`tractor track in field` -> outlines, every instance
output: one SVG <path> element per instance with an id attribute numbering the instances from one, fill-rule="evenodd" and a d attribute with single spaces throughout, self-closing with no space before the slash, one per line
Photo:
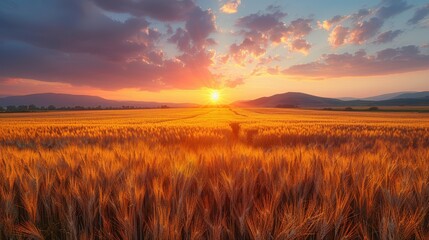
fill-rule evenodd
<path id="1" fill-rule="evenodd" d="M 194 115 L 183 117 L 170 119 L 162 120 L 155 122 L 153 123 L 163 123 L 167 122 L 183 120 L 195 118 L 201 116 L 206 115 L 214 111 L 212 110 L 207 112 Z"/>
<path id="2" fill-rule="evenodd" d="M 234 114 L 238 116 L 247 117 L 249 116 L 244 114 L 239 113 L 236 111 L 230 108 L 228 109 Z"/>

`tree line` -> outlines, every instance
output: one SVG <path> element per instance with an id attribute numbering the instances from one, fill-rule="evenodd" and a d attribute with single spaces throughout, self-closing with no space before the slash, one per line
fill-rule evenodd
<path id="1" fill-rule="evenodd" d="M 148 109 L 149 107 L 124 106 L 118 107 L 104 107 L 100 106 L 92 107 L 77 106 L 71 107 L 57 107 L 53 105 L 45 106 L 41 106 L 39 107 L 35 105 L 31 104 L 32 105 L 17 105 L 19 106 L 11 105 L 5 107 L 1 106 L 0 107 L 0 112 L 28 112 L 49 111 L 57 111 L 90 110 L 109 110 L 130 109 Z M 162 105 L 158 107 L 156 108 L 170 108 L 166 105 Z"/>

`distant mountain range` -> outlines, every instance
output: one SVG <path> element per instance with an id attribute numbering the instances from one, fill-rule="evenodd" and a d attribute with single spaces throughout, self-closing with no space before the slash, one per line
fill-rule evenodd
<path id="1" fill-rule="evenodd" d="M 6 107 L 12 105 L 16 106 L 23 105 L 30 105 L 32 104 L 38 107 L 52 105 L 56 107 L 73 107 L 77 106 L 88 107 L 96 107 L 100 106 L 104 108 L 107 107 L 112 107 L 119 108 L 125 106 L 129 106 L 145 108 L 152 108 L 159 107 L 165 105 L 169 107 L 192 107 L 197 106 L 196 104 L 182 103 L 167 103 L 155 102 L 133 101 L 122 101 L 110 100 L 95 96 L 81 95 L 62 94 L 50 93 L 45 93 L 41 94 L 35 94 L 20 96 L 11 96 L 0 98 L 0 106 Z"/>
<path id="2" fill-rule="evenodd" d="M 429 91 L 424 92 L 420 92 L 387 94 L 373 97 L 370 99 L 384 99 L 382 100 L 370 100 L 364 99 L 346 100 L 320 97 L 298 92 L 290 92 L 246 101 L 241 101 L 233 103 L 234 106 L 245 107 L 320 107 L 363 106 L 429 106 Z"/>
<path id="3" fill-rule="evenodd" d="M 405 92 L 397 92 L 379 95 L 370 97 L 362 98 L 356 98 L 348 97 L 338 98 L 338 99 L 346 101 L 355 100 L 360 100 L 377 101 L 388 100 L 392 99 L 409 98 L 417 98 L 424 97 L 428 95 L 428 93 L 427 91 L 421 92 L 403 91 Z"/>
<path id="4" fill-rule="evenodd" d="M 244 101 L 238 101 L 230 105 L 241 107 L 306 107 L 310 108 L 333 107 L 373 106 L 429 106 L 429 91 L 423 92 L 403 92 L 387 94 L 361 99 L 352 99 L 348 100 L 344 98 L 340 99 L 320 97 L 298 92 L 290 92 Z M 48 93 L 36 94 L 20 96 L 0 97 L 0 106 L 6 107 L 7 106 L 34 105 L 39 107 L 52 105 L 56 107 L 74 107 L 78 106 L 85 107 L 110 107 L 119 108 L 126 106 L 145 108 L 154 108 L 163 106 L 174 107 L 195 107 L 200 105 L 188 103 L 175 103 L 155 102 L 133 101 L 124 101 L 110 100 L 95 96 Z"/>

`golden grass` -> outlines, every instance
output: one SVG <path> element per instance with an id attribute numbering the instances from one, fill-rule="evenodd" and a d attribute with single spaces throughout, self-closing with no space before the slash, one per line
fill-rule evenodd
<path id="1" fill-rule="evenodd" d="M 167 109 L 163 110 L 147 110 L 14 114 L 0 114 L 0 239 L 269 239 L 429 239 L 429 115 L 408 113 L 349 113 L 271 109 Z"/>

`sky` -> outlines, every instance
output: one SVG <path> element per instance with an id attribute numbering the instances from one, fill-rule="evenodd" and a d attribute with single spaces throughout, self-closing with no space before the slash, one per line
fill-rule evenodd
<path id="1" fill-rule="evenodd" d="M 0 5 L 0 96 L 21 95 L 46 92 L 93 95 L 110 99 L 152 101 L 205 103 L 213 89 L 218 89 L 222 103 L 267 96 L 285 92 L 302 92 L 325 97 L 365 97 L 392 92 L 429 90 L 429 1 L 415 0 L 312 0 L 269 0 L 265 1 L 247 0 L 26 0 L 1 0 Z"/>

